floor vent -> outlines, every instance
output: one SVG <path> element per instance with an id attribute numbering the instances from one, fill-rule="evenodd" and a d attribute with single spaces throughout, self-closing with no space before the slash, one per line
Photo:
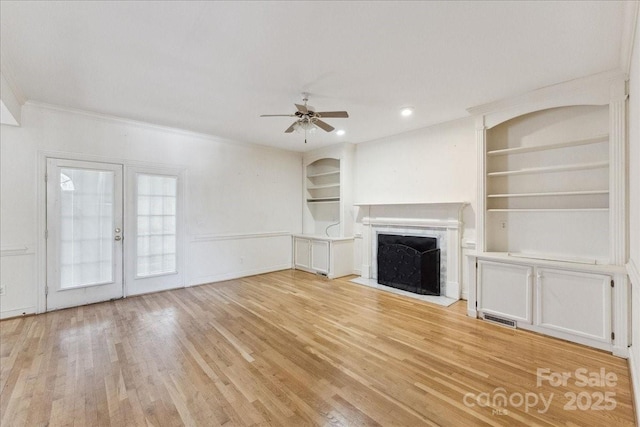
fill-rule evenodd
<path id="1" fill-rule="evenodd" d="M 487 321 L 501 325 L 513 328 L 516 328 L 516 322 L 512 320 L 503 318 L 496 316 L 488 314 L 484 314 L 484 319 Z"/>

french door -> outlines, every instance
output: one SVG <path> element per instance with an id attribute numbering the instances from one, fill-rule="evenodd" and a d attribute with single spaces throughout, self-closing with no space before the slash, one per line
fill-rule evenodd
<path id="1" fill-rule="evenodd" d="M 46 292 L 47 311 L 98 302 L 123 297 L 123 165 L 58 159 L 47 159 L 47 288 Z"/>

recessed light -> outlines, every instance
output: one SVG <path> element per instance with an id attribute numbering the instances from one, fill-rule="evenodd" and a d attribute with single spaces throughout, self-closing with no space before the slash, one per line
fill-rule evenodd
<path id="1" fill-rule="evenodd" d="M 402 116 L 407 117 L 412 115 L 414 111 L 414 108 L 412 107 L 403 107 L 400 112 Z"/>
<path id="2" fill-rule="evenodd" d="M 341 136 L 345 134 L 345 131 L 341 129 L 342 130 L 337 130 L 336 134 L 339 136 Z"/>

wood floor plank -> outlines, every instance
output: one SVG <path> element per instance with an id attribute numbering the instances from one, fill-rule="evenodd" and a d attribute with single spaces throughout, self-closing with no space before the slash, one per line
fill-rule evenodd
<path id="1" fill-rule="evenodd" d="M 355 426 L 514 426 L 634 426 L 634 416 L 627 361 L 597 350 L 524 331 L 505 328 L 467 317 L 464 301 L 446 308 L 350 283 L 346 279 L 330 280 L 299 271 L 288 270 L 241 279 L 146 295 L 0 322 L 0 425 L 5 426 L 89 426 L 291 426 L 314 425 Z M 617 377 L 616 385 L 581 385 L 575 379 L 577 368 L 589 373 L 604 372 Z M 539 368 L 553 374 L 567 372 L 572 375 L 565 385 L 554 385 L 537 378 Z M 590 409 L 595 401 L 606 392 L 616 404 L 611 410 Z M 524 406 L 517 399 L 549 398 L 549 405 Z M 582 408 L 571 408 L 569 396 L 579 397 Z M 499 400 L 501 394 L 513 401 Z"/>

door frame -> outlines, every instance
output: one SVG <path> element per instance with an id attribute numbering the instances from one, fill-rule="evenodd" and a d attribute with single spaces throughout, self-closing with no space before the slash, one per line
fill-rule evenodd
<path id="1" fill-rule="evenodd" d="M 35 237 L 36 267 L 35 282 L 32 289 L 36 292 L 36 314 L 46 313 L 47 260 L 47 241 L 45 237 L 45 232 L 47 228 L 47 184 L 44 179 L 47 172 L 47 158 L 54 158 L 78 161 L 119 164 L 123 165 L 125 178 L 130 168 L 146 168 L 165 171 L 165 173 L 177 175 L 182 182 L 182 189 L 179 201 L 182 205 L 182 214 L 179 219 L 182 235 L 179 241 L 179 259 L 178 268 L 182 268 L 183 274 L 183 287 L 185 287 L 189 276 L 184 261 L 186 257 L 186 244 L 189 240 L 186 224 L 187 210 L 187 167 L 183 165 L 172 165 L 139 161 L 105 156 L 53 150 L 38 150 L 36 154 L 36 208 L 37 229 Z M 123 293 L 125 299 L 129 294 L 125 271 Z M 123 196 L 126 201 L 128 196 L 127 181 L 124 181 Z M 124 256 L 127 256 L 127 246 L 126 239 L 123 243 Z"/>

